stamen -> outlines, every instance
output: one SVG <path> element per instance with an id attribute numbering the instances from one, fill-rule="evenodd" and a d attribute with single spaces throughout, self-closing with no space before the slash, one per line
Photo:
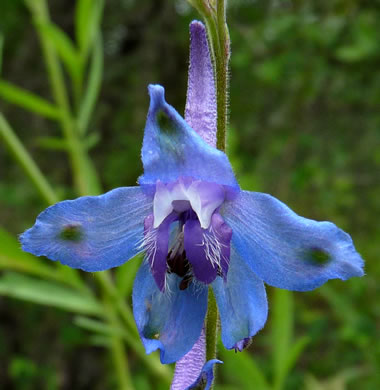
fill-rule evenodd
<path id="1" fill-rule="evenodd" d="M 137 250 L 144 250 L 145 252 L 145 260 L 152 259 L 150 264 L 152 268 L 154 264 L 154 261 L 157 249 L 157 230 L 159 229 L 153 229 L 145 233 L 143 238 L 138 244 L 137 248 L 139 249 Z"/>
<path id="2" fill-rule="evenodd" d="M 207 260 L 212 264 L 213 268 L 217 268 L 218 272 L 221 272 L 221 263 L 222 259 L 226 261 L 222 253 L 222 248 L 227 246 L 221 242 L 214 231 L 211 226 L 210 229 L 203 233 L 203 239 L 202 246 L 205 245 L 205 252 Z"/>

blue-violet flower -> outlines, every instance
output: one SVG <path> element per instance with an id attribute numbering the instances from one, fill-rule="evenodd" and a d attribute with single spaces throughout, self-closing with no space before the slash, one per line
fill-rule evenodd
<path id="1" fill-rule="evenodd" d="M 319 222 L 301 217 L 271 195 L 241 190 L 226 154 L 216 148 L 216 107 L 214 78 L 203 24 L 194 21 L 191 27 L 192 36 L 189 79 L 185 120 L 165 100 L 163 86 L 149 85 L 150 102 L 142 150 L 144 173 L 139 179 L 139 186 L 118 188 L 100 196 L 87 196 L 58 203 L 48 208 L 39 215 L 34 226 L 20 236 L 23 250 L 39 256 L 45 256 L 69 266 L 91 272 L 104 270 L 121 265 L 141 252 L 145 252 L 145 259 L 137 274 L 133 291 L 133 310 L 138 329 L 147 353 L 160 349 L 162 363 L 176 362 L 189 352 L 201 335 L 207 308 L 208 286 L 213 289 L 220 315 L 222 341 L 227 349 L 242 350 L 249 339 L 265 325 L 268 309 L 264 283 L 284 289 L 300 291 L 311 290 L 334 278 L 345 280 L 351 277 L 363 275 L 363 261 L 355 249 L 350 236 L 329 222 Z"/>

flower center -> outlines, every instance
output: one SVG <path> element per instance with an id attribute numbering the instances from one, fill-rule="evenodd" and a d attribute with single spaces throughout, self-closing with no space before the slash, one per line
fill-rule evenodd
<path id="1" fill-rule="evenodd" d="M 217 276 L 226 277 L 228 269 L 230 253 L 230 242 L 233 231 L 225 223 L 218 211 L 225 198 L 225 191 L 223 186 L 213 183 L 202 182 L 188 178 L 180 178 L 177 182 L 166 184 L 157 182 L 153 206 L 153 214 L 146 218 L 144 224 L 144 241 L 143 245 L 146 252 L 146 258 L 150 263 L 152 274 L 160 290 L 165 290 L 166 278 L 173 274 L 180 278 L 179 289 L 184 291 L 194 279 L 205 284 L 212 283 Z"/>
<path id="2" fill-rule="evenodd" d="M 206 229 L 210 226 L 211 217 L 214 212 L 225 200 L 225 192 L 223 186 L 215 183 L 210 183 L 192 179 L 193 178 L 185 178 L 181 177 L 177 182 L 165 184 L 159 181 L 156 184 L 156 190 L 153 202 L 154 228 L 157 228 L 165 219 L 169 215 L 173 212 L 180 213 L 191 209 L 196 213 L 202 228 Z"/>
<path id="3" fill-rule="evenodd" d="M 167 258 L 168 274 L 173 273 L 177 275 L 182 278 L 179 286 L 180 290 L 185 290 L 192 281 L 193 277 L 191 270 L 191 266 L 189 262 L 186 257 L 186 252 L 184 246 L 184 235 L 182 231 L 176 238 L 174 244 L 168 252 Z"/>

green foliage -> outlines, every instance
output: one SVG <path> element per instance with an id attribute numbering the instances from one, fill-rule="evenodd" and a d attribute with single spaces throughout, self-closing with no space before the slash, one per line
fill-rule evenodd
<path id="1" fill-rule="evenodd" d="M 57 307 L 71 312 L 95 315 L 101 315 L 102 311 L 101 305 L 89 295 L 87 295 L 80 291 L 76 291 L 52 282 L 37 279 L 24 275 L 13 273 L 5 273 L 0 279 L 0 294 L 19 299 L 28 301 L 39 304 Z"/>
<path id="2" fill-rule="evenodd" d="M 38 96 L 37 96 L 30 92 L 17 87 L 5 81 L 0 80 L 0 96 L 4 99 L 11 103 L 18 105 L 23 108 L 31 111 L 51 119 L 55 119 L 59 118 L 60 114 L 59 110 L 52 104 Z"/>

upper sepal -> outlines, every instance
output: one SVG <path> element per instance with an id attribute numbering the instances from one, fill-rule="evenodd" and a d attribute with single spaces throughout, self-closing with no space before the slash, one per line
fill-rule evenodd
<path id="1" fill-rule="evenodd" d="M 144 173 L 139 179 L 140 185 L 153 185 L 159 180 L 164 183 L 174 182 L 181 177 L 191 177 L 195 179 L 221 184 L 234 188 L 239 188 L 227 156 L 222 152 L 207 144 L 186 122 L 173 107 L 166 103 L 164 96 L 164 87 L 157 85 L 149 85 L 149 92 L 151 100 L 145 130 L 142 152 L 142 160 L 144 168 Z"/>

